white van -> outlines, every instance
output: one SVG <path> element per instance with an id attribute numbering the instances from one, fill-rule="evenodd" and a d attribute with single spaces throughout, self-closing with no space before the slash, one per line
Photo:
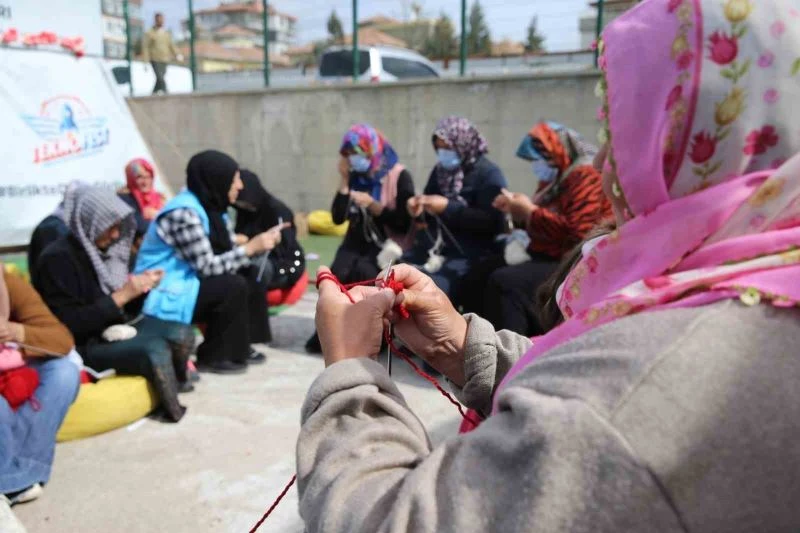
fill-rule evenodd
<path id="1" fill-rule="evenodd" d="M 439 78 L 440 74 L 436 68 L 428 59 L 414 51 L 402 48 L 387 46 L 376 46 L 374 47 L 359 47 L 359 80 L 379 83 L 410 79 L 433 78 Z M 352 47 L 336 46 L 327 49 L 320 58 L 319 79 L 323 82 L 342 82 L 352 78 L 353 72 L 353 62 Z"/>
<path id="2" fill-rule="evenodd" d="M 140 61 L 133 61 L 131 66 L 133 73 L 133 96 L 138 97 L 151 95 L 155 84 L 155 76 L 151 64 Z M 166 72 L 165 80 L 170 94 L 192 93 L 193 89 L 191 69 L 177 65 L 169 65 Z M 130 89 L 130 82 L 131 78 L 126 60 L 105 60 L 104 63 L 115 79 L 122 95 L 126 97 L 131 96 Z"/>

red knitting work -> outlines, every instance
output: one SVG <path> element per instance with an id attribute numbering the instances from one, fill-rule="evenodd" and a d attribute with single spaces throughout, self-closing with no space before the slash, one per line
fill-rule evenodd
<path id="1" fill-rule="evenodd" d="M 384 331 L 384 336 L 390 351 L 394 352 L 403 360 L 410 365 L 414 372 L 435 386 L 440 393 L 457 408 L 463 419 L 474 424 L 478 423 L 470 417 L 468 412 L 464 411 L 463 406 L 450 395 L 439 383 L 436 379 L 425 372 L 407 355 L 402 352 L 394 343 L 388 327 Z M 342 284 L 331 272 L 324 272 L 317 277 L 315 284 L 318 290 L 322 281 L 333 281 L 352 303 L 356 303 L 350 294 L 349 289 L 357 286 L 378 285 L 392 290 L 399 295 L 404 289 L 403 283 L 396 280 L 392 270 L 386 280 L 379 278 L 346 285 Z M 296 481 L 296 474 L 268 510 L 250 531 L 249 533 L 255 533 L 282 500 Z M 403 304 L 394 306 L 394 311 L 404 319 L 410 318 L 410 314 Z"/>

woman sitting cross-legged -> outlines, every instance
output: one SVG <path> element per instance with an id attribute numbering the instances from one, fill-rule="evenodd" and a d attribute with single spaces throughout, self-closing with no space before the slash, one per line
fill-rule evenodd
<path id="1" fill-rule="evenodd" d="M 70 330 L 87 365 L 97 370 L 114 369 L 121 374 L 140 375 L 151 381 L 160 397 L 161 405 L 169 420 L 178 422 L 186 411 L 176 397 L 179 390 L 190 391 L 192 387 L 188 380 L 186 365 L 194 345 L 193 329 L 183 324 L 139 316 L 144 296 L 161 281 L 163 271 L 149 270 L 136 275 L 129 275 L 130 252 L 135 230 L 132 210 L 112 192 L 97 187 L 82 187 L 67 193 L 64 204 L 65 216 L 70 233 L 48 246 L 39 258 L 37 267 L 36 288 L 52 311 Z"/>
<path id="2" fill-rule="evenodd" d="M 235 203 L 242 186 L 238 164 L 229 156 L 218 151 L 208 150 L 192 156 L 187 167 L 187 188 L 167 203 L 147 231 L 138 255 L 135 271 L 140 273 L 157 268 L 165 273 L 161 282 L 147 297 L 144 307 L 145 315 L 186 324 L 205 324 L 204 341 L 198 349 L 198 370 L 224 374 L 245 373 L 248 363 L 264 362 L 265 357 L 252 349 L 251 344 L 269 342 L 271 338 L 265 288 L 269 284 L 268 272 L 261 276 L 258 264 L 250 259 L 272 250 L 281 240 L 281 231 L 289 226 L 289 222 L 256 235 L 245 244 L 237 245 L 235 236 L 228 225 L 227 209 Z"/>

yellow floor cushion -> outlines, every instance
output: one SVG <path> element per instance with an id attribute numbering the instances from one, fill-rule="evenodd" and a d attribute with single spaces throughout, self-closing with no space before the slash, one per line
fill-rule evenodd
<path id="1" fill-rule="evenodd" d="M 158 403 L 156 392 L 146 379 L 138 376 L 119 376 L 104 379 L 96 383 L 81 384 L 77 399 L 70 408 L 57 435 L 57 442 L 64 442 L 96 435 L 126 426 L 146 416 L 154 410 Z"/>
<path id="2" fill-rule="evenodd" d="M 311 233 L 320 235 L 337 236 L 344 236 L 348 228 L 348 222 L 339 225 L 335 225 L 330 211 L 318 210 L 316 211 L 312 211 L 308 216 L 308 226 Z"/>

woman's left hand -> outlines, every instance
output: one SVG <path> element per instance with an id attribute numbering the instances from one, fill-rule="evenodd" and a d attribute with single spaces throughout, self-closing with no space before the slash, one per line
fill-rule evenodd
<path id="1" fill-rule="evenodd" d="M 319 297 L 316 309 L 316 326 L 320 339 L 326 366 L 349 358 L 376 357 L 380 350 L 384 327 L 395 301 L 395 295 L 392 290 L 373 287 L 356 287 L 348 291 L 356 303 L 352 303 L 349 299 L 332 280 L 324 280 L 319 285 Z M 322 267 L 318 270 L 317 277 L 330 272 L 328 268 Z"/>
<path id="2" fill-rule="evenodd" d="M 441 215 L 447 209 L 449 202 L 448 198 L 440 195 L 425 195 L 422 200 L 422 204 L 427 212 L 436 215 Z"/>
<path id="3" fill-rule="evenodd" d="M 374 202 L 374 198 L 369 194 L 364 192 L 354 191 L 350 191 L 350 196 L 353 202 L 358 206 L 363 208 L 367 208 Z"/>
<path id="4" fill-rule="evenodd" d="M 249 239 L 246 235 L 240 234 L 236 234 L 235 237 L 235 245 L 237 246 L 241 246 L 246 244 L 249 240 Z"/>

